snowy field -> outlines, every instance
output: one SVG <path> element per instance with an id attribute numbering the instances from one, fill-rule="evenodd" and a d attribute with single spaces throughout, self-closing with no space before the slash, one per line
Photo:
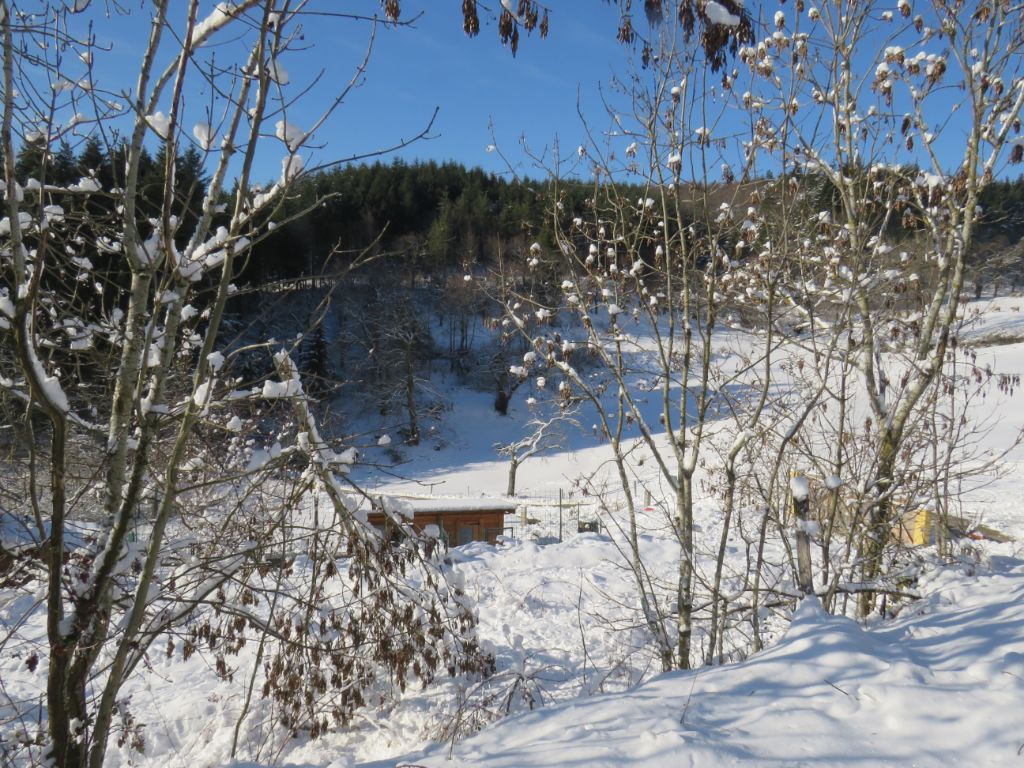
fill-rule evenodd
<path id="1" fill-rule="evenodd" d="M 413 685 L 394 704 L 365 710 L 349 728 L 333 730 L 316 740 L 282 739 L 275 733 L 274 710 L 257 696 L 238 732 L 241 759 L 229 757 L 256 649 L 247 649 L 232 662 L 237 674 L 218 680 L 205 656 L 155 653 L 123 690 L 135 719 L 144 725 L 145 752 L 111 744 L 110 766 L 348 768 L 352 766 L 557 766 L 854 765 L 861 766 L 1024 765 L 1024 567 L 1024 450 L 1017 449 L 978 478 L 964 496 L 963 516 L 1008 534 L 1013 540 L 958 542 L 956 563 L 940 564 L 929 547 L 918 550 L 918 601 L 903 604 L 895 618 L 874 620 L 869 627 L 823 612 L 815 599 L 766 615 L 770 647 L 738 663 L 664 675 L 636 622 L 636 597 L 613 524 L 600 534 L 567 532 L 560 544 L 543 525 L 496 546 L 476 542 L 451 552 L 480 616 L 479 635 L 497 659 L 497 674 L 484 681 L 439 679 L 423 690 Z M 505 487 L 508 464 L 495 453 L 494 444 L 514 440 L 531 414 L 518 397 L 508 418 L 495 414 L 489 394 L 448 390 L 453 408 L 435 428 L 441 451 L 430 442 L 404 452 L 403 481 L 366 473 L 356 479 L 379 491 L 492 495 Z M 601 475 L 608 449 L 592 438 L 584 413 L 581 433 L 568 436 L 563 446 L 522 464 L 519 491 L 551 499 L 561 488 L 568 495 L 579 475 Z M 979 344 L 979 363 L 1002 373 L 1024 373 L 1024 299 L 1012 297 L 979 304 L 980 319 L 969 332 Z M 995 451 L 1011 443 L 1024 424 L 1021 396 L 993 393 L 974 405 L 974 416 L 990 426 L 985 440 Z M 651 570 L 671 575 L 679 555 L 662 514 L 656 508 L 641 515 L 643 559 Z M 37 696 L 45 680 L 45 664 L 29 673 L 24 659 L 3 652 L 0 667 L 4 695 L 22 701 Z M 715 503 L 701 501 L 698 524 L 714 540 L 722 522 Z M 0 603 L 0 623 L 23 614 L 26 594 Z M 42 622 L 19 629 L 21 636 L 43 638 Z"/>
<path id="2" fill-rule="evenodd" d="M 627 692 L 583 699 L 510 719 L 459 744 L 449 760 L 446 748 L 433 748 L 424 755 L 377 762 L 372 765 L 479 766 L 701 766 L 741 764 L 763 766 L 902 766 L 1017 765 L 1024 740 L 1018 716 L 1024 703 L 1024 563 L 1012 556 L 992 556 L 980 568 L 950 567 L 932 573 L 921 584 L 925 597 L 896 620 L 865 629 L 852 620 L 826 614 L 814 598 L 801 603 L 786 634 L 776 645 L 741 664 L 660 676 Z"/>

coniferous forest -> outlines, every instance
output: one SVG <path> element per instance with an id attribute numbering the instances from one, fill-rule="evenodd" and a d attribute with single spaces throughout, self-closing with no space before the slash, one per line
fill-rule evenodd
<path id="1" fill-rule="evenodd" d="M 460 14 L 426 20 L 447 2 L 171 1 L 0 3 L 0 758 L 1 767 L 446 765 L 653 768 L 681 764 L 1014 764 L 1024 749 L 1015 713 L 1024 705 L 1024 416 L 1018 400 L 1024 360 L 1024 175 L 1024 41 L 1021 7 L 1001 2 L 785 3 L 751 9 L 740 0 L 657 0 L 551 4 L 538 0 L 462 1 Z M 515 65 L 454 42 L 493 31 Z M 482 145 L 485 110 L 497 165 L 466 167 Z M 444 119 L 410 122 L 422 94 Z M 588 98 L 584 89 L 605 70 L 613 74 Z M 497 147 L 510 126 L 520 148 Z"/>
<path id="2" fill-rule="evenodd" d="M 389 275 L 400 274 L 412 283 L 419 278 L 444 279 L 453 274 L 496 266 L 497 259 L 522 256 L 533 242 L 551 245 L 552 200 L 559 200 L 559 215 L 570 217 L 586 211 L 594 186 L 589 181 L 553 182 L 501 176 L 454 162 L 409 162 L 398 160 L 341 166 L 302 177 L 271 216 L 275 224 L 254 248 L 239 275 L 239 281 L 254 288 L 268 282 L 331 274 L 368 255 L 387 266 Z M 1024 177 L 994 181 L 981 192 L 982 214 L 972 257 L 976 286 L 998 279 L 1011 281 L 1019 269 L 1020 249 L 1015 246 L 1024 234 Z M 78 153 L 65 142 L 44 166 L 39 145 L 27 144 L 15 160 L 18 174 L 59 188 L 84 178 L 95 178 L 104 189 L 118 187 L 124 146 L 106 147 L 94 136 L 83 141 Z M 186 238 L 197 220 L 208 180 L 200 153 L 191 145 L 176 157 L 175 179 L 176 212 L 183 219 L 179 237 Z M 144 150 L 140 170 L 140 219 L 157 214 L 163 195 L 166 159 L 163 144 L 153 154 Z M 617 189 L 625 200 L 645 194 L 643 184 L 624 182 Z M 103 208 L 103 196 L 90 197 L 88 206 Z"/>

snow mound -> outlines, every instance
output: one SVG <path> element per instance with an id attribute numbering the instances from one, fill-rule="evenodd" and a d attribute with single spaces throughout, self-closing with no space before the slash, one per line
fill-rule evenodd
<path id="1" fill-rule="evenodd" d="M 946 569 L 924 585 L 926 598 L 908 609 L 908 615 L 868 631 L 852 620 L 827 614 L 815 598 L 804 600 L 794 613 L 792 625 L 776 646 L 736 665 L 662 675 L 627 692 L 580 700 L 510 718 L 456 746 L 450 760 L 442 747 L 419 756 L 372 764 L 499 768 L 560 766 L 621 767 L 726 765 L 941 766 L 964 764 L 1015 765 L 1022 738 L 1017 720 L 1024 697 L 1024 563 L 1006 558 L 996 563 L 996 572 L 975 576 L 961 569 Z"/>

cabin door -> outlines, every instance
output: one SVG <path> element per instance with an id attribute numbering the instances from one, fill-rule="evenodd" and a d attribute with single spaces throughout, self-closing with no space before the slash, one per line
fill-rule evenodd
<path id="1" fill-rule="evenodd" d="M 463 545 L 479 539 L 478 530 L 479 532 L 479 525 L 475 523 L 460 521 L 457 525 L 457 535 L 456 539 L 457 545 Z"/>

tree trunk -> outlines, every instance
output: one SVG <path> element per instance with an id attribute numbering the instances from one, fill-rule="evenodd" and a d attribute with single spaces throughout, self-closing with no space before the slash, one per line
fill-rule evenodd
<path id="1" fill-rule="evenodd" d="M 796 535 L 797 555 L 797 584 L 801 594 L 810 595 L 814 593 L 810 539 L 807 529 L 809 514 L 809 499 L 806 495 L 803 499 L 793 497 L 793 509 L 797 527 Z"/>
<path id="2" fill-rule="evenodd" d="M 409 433 L 408 443 L 411 445 L 418 445 L 420 441 L 420 437 L 416 407 L 415 398 L 415 371 L 412 344 L 407 345 L 405 357 L 406 373 L 406 404 L 409 420 Z"/>
<path id="3" fill-rule="evenodd" d="M 862 571 L 864 582 L 870 583 L 877 579 L 881 573 L 884 549 L 891 530 L 892 491 L 896 458 L 896 440 L 890 432 L 886 431 L 882 436 L 874 490 L 875 499 L 869 513 L 869 519 L 862 549 L 863 564 Z M 873 610 L 876 594 L 874 590 L 868 589 L 859 594 L 858 611 L 861 617 L 867 617 Z"/>
<path id="4" fill-rule="evenodd" d="M 715 649 L 725 632 L 725 615 L 721 590 L 722 576 L 735 502 L 736 475 L 734 459 L 731 455 L 726 465 L 726 482 L 723 523 L 716 560 L 714 580 L 712 586 L 711 605 L 711 618 L 709 624 L 709 638 L 707 651 L 705 657 L 705 664 L 710 665 L 714 663 Z"/>
<path id="5" fill-rule="evenodd" d="M 504 390 L 499 389 L 496 395 L 494 406 L 495 409 L 500 415 L 507 416 L 508 412 L 510 397 Z"/>
<path id="6" fill-rule="evenodd" d="M 510 497 L 515 496 L 516 488 L 516 477 L 519 464 L 518 457 L 513 454 L 510 461 L 508 480 L 506 495 Z"/>
<path id="7" fill-rule="evenodd" d="M 49 652 L 47 687 L 47 717 L 50 740 L 50 757 L 57 768 L 85 766 L 88 741 L 84 736 L 87 720 L 85 679 L 71 674 L 73 669 L 74 641 L 68 637 L 64 611 L 62 589 L 65 546 L 63 541 L 65 498 L 65 422 L 59 418 L 53 418 L 51 478 L 52 505 L 51 512 L 51 528 L 47 544 L 48 564 L 48 608 L 47 625 Z"/>
<path id="8" fill-rule="evenodd" d="M 693 595 L 693 513 L 692 476 L 680 470 L 676 504 L 677 529 L 680 545 L 680 558 L 677 589 L 678 615 L 678 631 L 677 664 L 680 669 L 690 669 L 690 653 L 692 641 Z"/>

